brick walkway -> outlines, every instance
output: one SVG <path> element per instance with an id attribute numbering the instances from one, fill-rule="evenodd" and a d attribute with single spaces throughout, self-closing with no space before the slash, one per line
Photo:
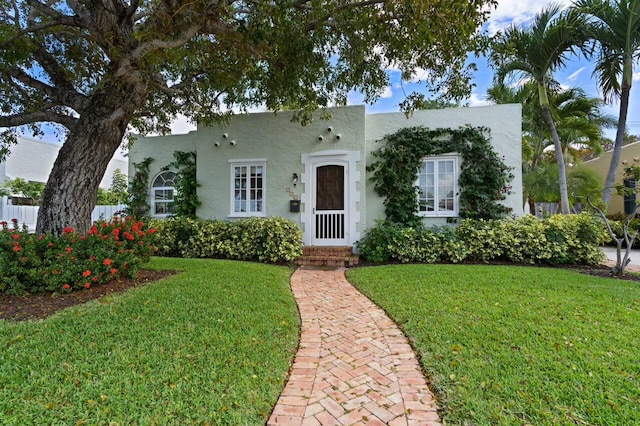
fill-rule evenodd
<path id="1" fill-rule="evenodd" d="M 376 306 L 346 281 L 343 270 L 327 271 L 298 269 L 291 278 L 292 289 L 300 311 L 302 322 L 301 339 L 288 382 L 267 424 L 292 426 L 345 425 L 412 425 L 431 426 L 440 425 L 435 403 L 421 372 L 419 364 L 404 335 L 382 310 Z"/>

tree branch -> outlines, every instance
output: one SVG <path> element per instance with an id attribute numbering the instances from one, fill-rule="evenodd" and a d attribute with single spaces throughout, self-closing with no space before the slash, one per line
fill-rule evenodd
<path id="1" fill-rule="evenodd" d="M 171 87 L 167 85 L 166 81 L 160 73 L 155 73 L 152 78 L 153 82 L 154 82 L 156 87 L 165 94 L 170 97 L 183 95 L 184 93 L 183 87 L 187 86 L 179 83 Z"/>
<path id="2" fill-rule="evenodd" d="M 20 82 L 47 95 L 54 103 L 64 105 L 78 111 L 82 110 L 86 102 L 86 97 L 78 93 L 74 90 L 66 90 L 62 88 L 53 87 L 44 83 L 43 82 L 32 77 L 20 69 L 13 68 L 9 70 L 8 74 Z"/>
<path id="3" fill-rule="evenodd" d="M 131 0 L 131 4 L 127 7 L 125 15 L 125 19 L 127 20 L 131 20 L 134 16 L 136 11 L 139 6 L 139 0 Z"/>
<path id="4" fill-rule="evenodd" d="M 82 28 L 89 29 L 91 21 L 86 13 L 83 15 L 78 14 L 75 10 L 76 14 L 75 16 L 70 16 L 62 14 L 48 5 L 43 4 L 36 0 L 26 0 L 27 4 L 53 20 L 54 24 L 52 25 L 62 25 Z M 70 7 L 73 1 L 68 1 Z M 46 25 L 50 22 L 46 22 L 42 25 Z"/>
<path id="5" fill-rule="evenodd" d="M 35 59 L 49 76 L 56 87 L 61 90 L 75 91 L 73 84 L 65 77 L 65 72 L 58 63 L 55 57 L 45 50 L 44 46 L 40 46 L 32 53 Z"/>
<path id="6" fill-rule="evenodd" d="M 78 120 L 76 118 L 66 115 L 57 113 L 50 110 L 38 111 L 21 113 L 8 116 L 0 116 L 0 127 L 14 127 L 31 124 L 38 122 L 51 122 L 60 124 L 68 129 L 72 129 L 76 124 Z"/>
<path id="7" fill-rule="evenodd" d="M 135 49 L 131 54 L 131 58 L 139 59 L 152 51 L 175 48 L 183 45 L 193 38 L 198 33 L 203 26 L 200 24 L 196 24 L 191 26 L 184 31 L 176 38 L 172 40 L 153 40 L 142 44 Z"/>

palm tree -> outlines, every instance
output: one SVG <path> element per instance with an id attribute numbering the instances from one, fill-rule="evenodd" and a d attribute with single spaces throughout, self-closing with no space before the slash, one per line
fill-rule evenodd
<path id="1" fill-rule="evenodd" d="M 581 88 L 571 88 L 566 90 L 550 90 L 548 94 L 551 112 L 561 141 L 565 165 L 582 161 L 584 150 L 598 154 L 603 151 L 601 144 L 603 129 L 616 126 L 616 119 L 601 112 L 602 99 L 588 97 Z M 537 85 L 530 82 L 514 88 L 499 82 L 487 89 L 487 98 L 496 103 L 518 103 L 522 105 L 523 134 L 522 143 L 523 165 L 523 177 L 532 174 L 532 179 L 525 179 L 524 193 L 533 214 L 535 207 L 536 194 L 541 193 L 526 182 L 538 185 L 537 169 L 538 165 L 557 169 L 555 158 L 550 160 L 545 154 L 548 147 L 553 144 L 548 127 L 545 123 L 537 99 Z M 556 169 L 553 182 L 558 183 L 558 173 Z M 542 161 L 554 163 L 548 167 Z M 540 172 L 547 176 L 549 172 Z M 568 192 L 571 186 L 568 181 Z M 569 172 L 566 179 L 570 180 Z"/>
<path id="2" fill-rule="evenodd" d="M 571 151 L 572 155 L 578 152 L 577 147 L 586 147 L 595 154 L 601 154 L 603 150 L 602 144 L 603 128 L 614 128 L 617 122 L 612 116 L 601 113 L 602 100 L 598 98 L 588 97 L 582 88 L 571 88 L 552 95 L 550 99 L 565 155 Z M 566 158 L 564 163 L 569 163 Z"/>
<path id="3" fill-rule="evenodd" d="M 620 160 L 626 126 L 630 92 L 632 84 L 634 62 L 640 52 L 640 0 L 579 0 L 574 5 L 575 10 L 581 13 L 586 17 L 592 39 L 594 43 L 587 57 L 595 57 L 597 62 L 594 71 L 606 100 L 610 101 L 616 98 L 620 100 L 620 105 L 616 137 L 610 165 L 606 178 L 602 199 L 607 204 L 613 192 L 616 173 Z"/>
<path id="4" fill-rule="evenodd" d="M 514 74 L 535 81 L 537 88 L 539 105 L 545 122 L 548 127 L 554 145 L 559 176 L 560 206 L 562 213 L 570 213 L 569 206 L 565 167 L 562 148 L 551 111 L 548 96 L 548 88 L 557 85 L 553 78 L 553 73 L 566 65 L 568 55 L 582 47 L 585 39 L 583 22 L 581 15 L 573 13 L 562 13 L 559 5 L 552 4 L 537 14 L 530 28 L 508 27 L 505 32 L 492 46 L 492 62 L 497 68 L 497 77 L 503 81 L 508 76 Z"/>

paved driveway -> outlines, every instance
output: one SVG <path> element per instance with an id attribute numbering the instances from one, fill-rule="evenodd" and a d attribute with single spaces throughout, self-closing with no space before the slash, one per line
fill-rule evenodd
<path id="1" fill-rule="evenodd" d="M 632 252 L 630 257 L 631 261 L 630 264 L 635 266 L 640 267 L 640 250 L 632 248 Z M 609 260 L 616 261 L 616 248 L 614 247 L 607 246 L 602 248 Z M 625 250 L 624 247 L 622 251 L 622 256 L 624 256 Z"/>

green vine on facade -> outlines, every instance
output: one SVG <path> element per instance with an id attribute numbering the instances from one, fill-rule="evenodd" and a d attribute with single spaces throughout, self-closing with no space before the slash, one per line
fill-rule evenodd
<path id="1" fill-rule="evenodd" d="M 196 152 L 189 152 L 175 151 L 174 154 L 175 161 L 162 168 L 162 170 L 174 170 L 178 177 L 178 181 L 175 187 L 176 192 L 174 200 L 175 206 L 175 215 L 181 217 L 196 218 L 196 214 L 197 208 L 201 205 L 197 193 L 197 189 L 200 185 L 196 182 Z"/>
<path id="2" fill-rule="evenodd" d="M 153 158 L 148 157 L 139 163 L 133 163 L 133 166 L 135 173 L 130 182 L 129 187 L 129 202 L 128 206 L 125 210 L 125 214 L 141 219 L 147 217 L 150 209 L 149 204 L 147 203 L 149 175 L 150 169 L 150 164 L 153 160 Z"/>
<path id="3" fill-rule="evenodd" d="M 385 213 L 389 221 L 409 226 L 415 226 L 422 222 L 418 214 L 419 208 L 416 182 L 419 168 L 424 157 L 456 153 L 462 158 L 460 175 L 458 180 L 460 216 L 464 218 L 485 219 L 496 219 L 507 216 L 512 210 L 499 203 L 511 189 L 510 182 L 513 178 L 511 170 L 493 149 L 488 138 L 489 128 L 468 126 L 457 129 L 428 129 L 424 127 L 416 127 L 404 128 L 384 138 L 385 145 L 372 153 L 376 160 L 366 168 L 373 173 L 371 179 L 377 194 L 384 197 Z"/>

